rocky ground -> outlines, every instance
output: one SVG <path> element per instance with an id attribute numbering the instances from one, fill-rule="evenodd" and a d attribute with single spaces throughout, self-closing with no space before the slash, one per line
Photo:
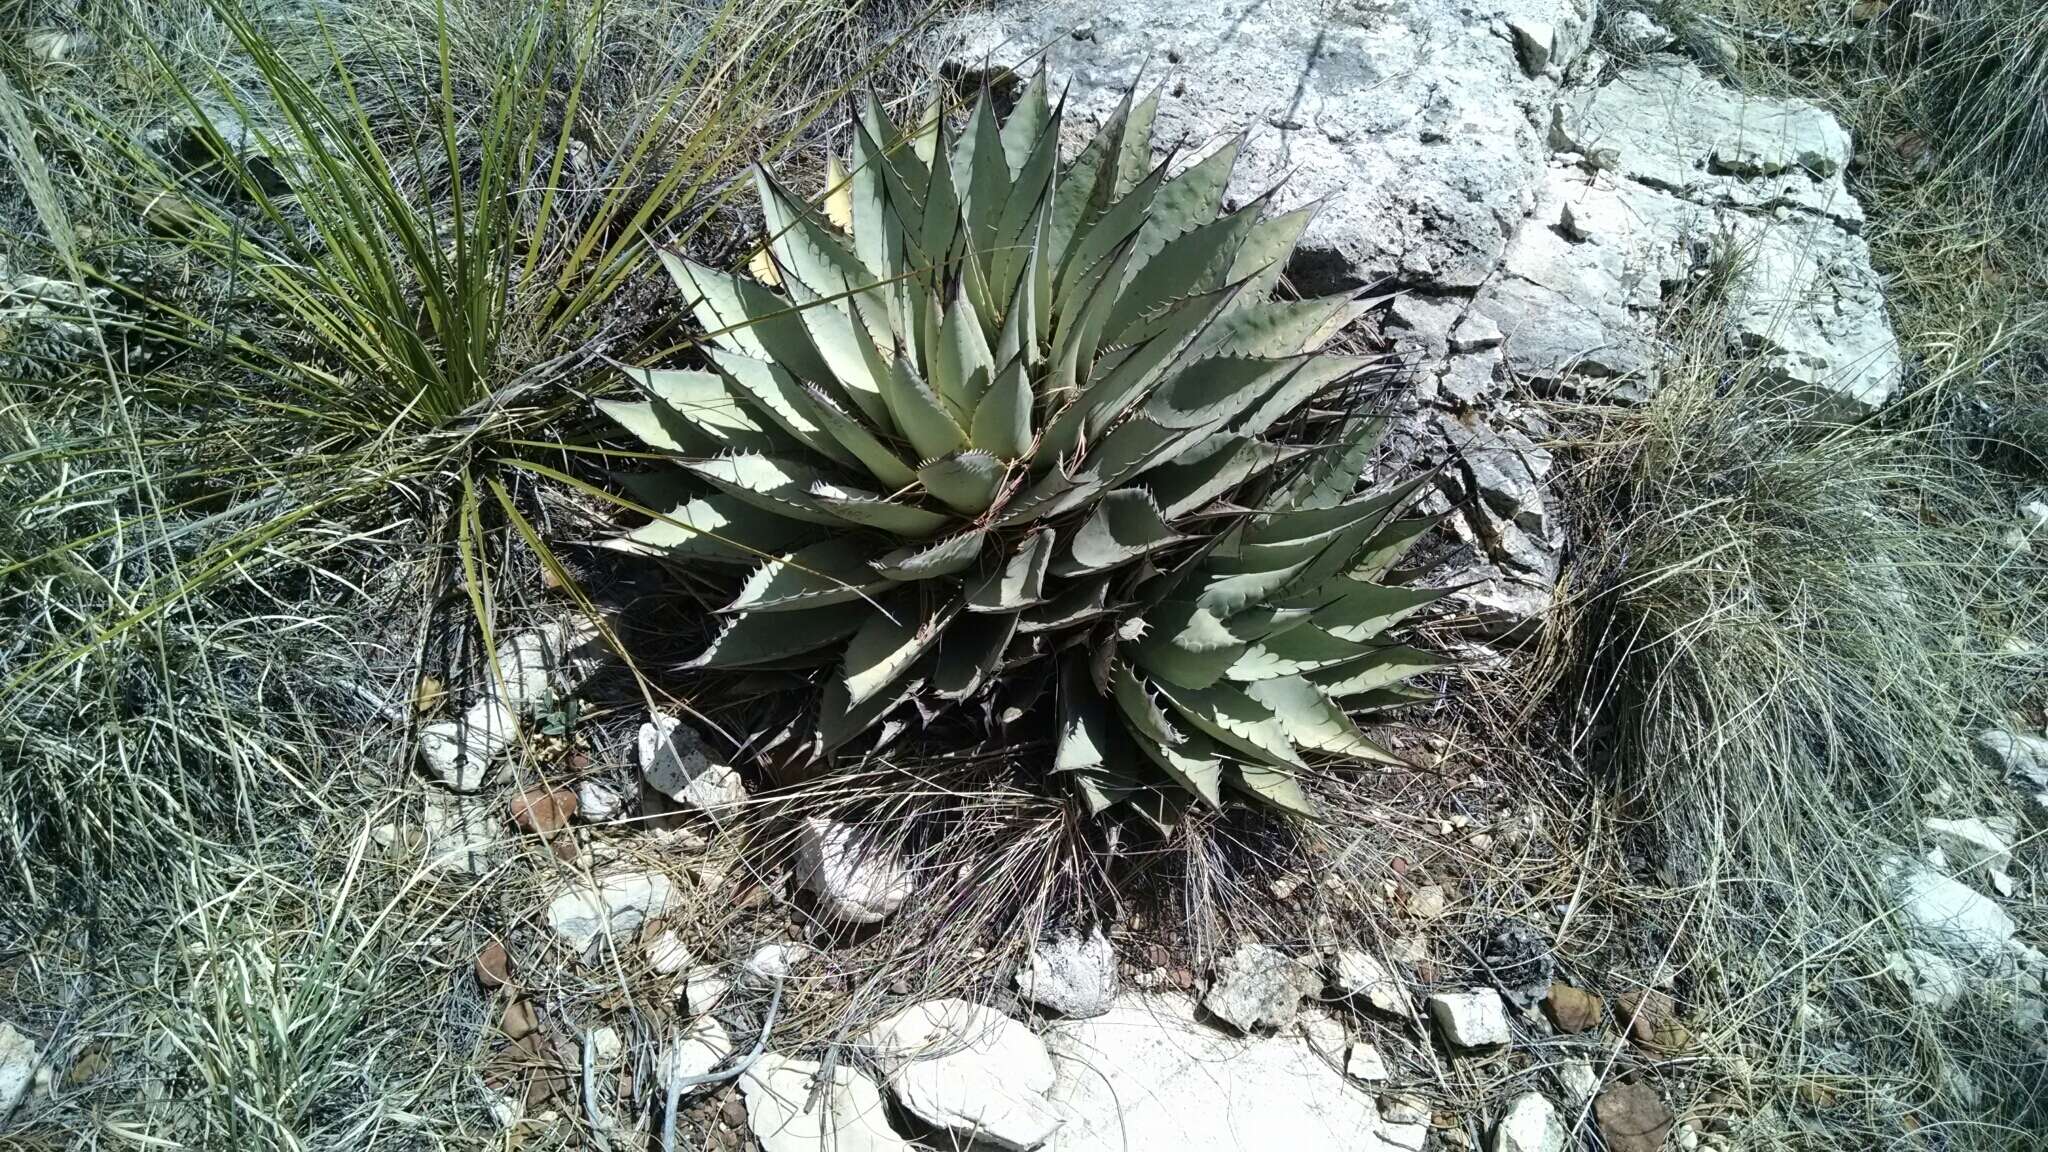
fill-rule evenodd
<path id="1" fill-rule="evenodd" d="M 1746 1006 L 1704 1002 L 1678 965 L 1683 886 L 1597 821 L 1573 782 L 1539 791 L 1481 741 L 1396 733 L 1424 770 L 1375 780 L 1342 801 L 1359 821 L 1247 875 L 1258 885 L 1190 937 L 1140 900 L 1103 925 L 1051 913 L 1035 947 L 930 958 L 890 939 L 945 882 L 892 830 L 809 818 L 767 850 L 732 831 L 750 790 L 689 717 L 634 713 L 594 621 L 567 611 L 501 639 L 492 680 L 435 690 L 405 805 L 367 828 L 368 859 L 423 867 L 437 885 L 499 885 L 498 918 L 445 932 L 463 987 L 439 1028 L 474 1065 L 479 1147 L 860 1149 L 1250 1149 L 1540 1152 L 1764 1147 L 1790 1127 L 1826 1140 L 1833 1080 L 1780 1081 L 1753 1064 L 1734 1021 Z M 1428 581 L 1459 586 L 1442 621 L 1500 674 L 1531 660 L 1575 537 L 1553 444 L 1574 406 L 1634 405 L 1659 387 L 1678 303 L 1713 292 L 1733 355 L 1850 419 L 1880 411 L 1902 388 L 1902 355 L 1845 177 L 1858 145 L 1829 113 L 1801 100 L 1740 94 L 1718 72 L 1726 43 L 1592 0 L 1127 0 L 1115 3 L 998 3 L 937 28 L 933 62 L 970 81 L 1044 66 L 1065 87 L 1071 122 L 1102 117 L 1135 81 L 1162 86 L 1159 136 L 1194 154 L 1246 130 L 1233 198 L 1245 202 L 1284 180 L 1277 208 L 1316 208 L 1293 282 L 1306 294 L 1354 288 L 1391 297 L 1364 338 L 1402 357 L 1386 476 L 1439 465 Z M 2048 962 L 2024 910 L 2037 881 L 2027 820 L 2048 814 L 2048 736 L 1996 727 L 1977 736 L 1983 771 L 2015 786 L 1995 811 L 1968 790 L 1929 803 L 1921 856 L 1888 866 L 1899 941 L 1880 971 L 1847 973 L 1928 1014 L 1983 1004 L 2048 1051 Z M 0 1022 L 0 1115 L 31 1114 L 67 1087 L 34 1032 Z M 550 722 L 583 707 L 597 723 Z"/>

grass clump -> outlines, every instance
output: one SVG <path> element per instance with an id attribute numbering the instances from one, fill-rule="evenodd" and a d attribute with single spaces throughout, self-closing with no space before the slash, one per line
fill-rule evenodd
<path id="1" fill-rule="evenodd" d="M 2030 0 L 1938 0 L 1908 7 L 1903 17 L 1909 29 L 1903 49 L 1911 54 L 1914 83 L 1927 118 L 1945 148 L 1965 162 L 1984 167 L 2000 179 L 2035 181 L 2048 176 L 2048 9 Z"/>
<path id="2" fill-rule="evenodd" d="M 2000 990 L 1930 1014 L 1879 977 L 1893 953 L 1914 942 L 1896 918 L 1891 873 L 1920 854 L 1920 817 L 2003 809 L 2000 786 L 1974 765 L 1968 742 L 2019 684 L 2011 645 L 2033 642 L 2048 625 L 2047 565 L 2009 540 L 2008 496 L 1999 475 L 1973 460 L 1968 436 L 1927 416 L 1848 424 L 1783 393 L 1757 368 L 1730 357 L 1711 299 L 1682 314 L 1681 340 L 1657 394 L 1640 409 L 1606 412 L 1580 432 L 1585 455 L 1575 476 L 1590 549 L 1568 581 L 1582 592 L 1567 612 L 1582 669 L 1561 699 L 1578 717 L 1577 758 L 1610 772 L 1687 907 L 1677 945 L 1690 995 L 1722 1010 L 1702 1025 L 1722 1055 L 1737 1054 L 1783 1102 L 1755 1130 L 1781 1140 L 1825 1082 L 1828 1126 L 1813 1129 L 1818 1148 L 1852 1130 L 1874 1141 L 1899 1139 L 1930 1118 L 1974 1118 L 1971 1147 L 2004 1147 L 2043 1120 L 2027 1082 L 2042 1064 Z"/>

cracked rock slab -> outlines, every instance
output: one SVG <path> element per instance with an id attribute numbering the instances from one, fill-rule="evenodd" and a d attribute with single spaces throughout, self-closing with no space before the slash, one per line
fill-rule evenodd
<path id="1" fill-rule="evenodd" d="M 1590 35 L 1592 0 L 1495 0 L 1475 6 L 1448 0 L 1415 0 L 1397 5 L 1348 0 L 1229 0 L 1199 3 L 1141 0 L 1106 6 L 1091 0 L 1006 0 L 990 12 L 959 16 L 941 29 L 946 61 L 969 69 L 1022 67 L 1043 48 L 1057 86 L 1067 81 L 1070 118 L 1100 122 L 1134 81 L 1163 82 L 1155 137 L 1162 145 L 1205 146 L 1250 130 L 1229 194 L 1240 205 L 1288 177 L 1277 208 L 1322 202 L 1296 257 L 1295 281 L 1312 293 L 1387 279 L 1469 289 L 1485 281 L 1522 214 L 1543 153 L 1553 83 L 1527 77 L 1508 21 L 1548 29 L 1550 67 L 1561 65 Z"/>
<path id="2" fill-rule="evenodd" d="M 1389 1152 L 1422 1148 L 1427 1123 L 1397 1123 L 1382 1118 L 1371 1095 L 1296 1036 L 1238 1037 L 1196 1021 L 1194 1003 L 1181 995 L 1125 994 L 1103 1016 L 1057 1024 L 1046 1034 L 1058 1077 L 1051 1098 L 1063 1122 L 1054 1145 L 1060 1152 L 1131 1152 L 1138 1149 L 1180 1152 Z"/>
<path id="3" fill-rule="evenodd" d="M 1584 154 L 1611 154 L 1617 174 L 1646 186 L 1669 191 L 1697 204 L 1750 208 L 1792 207 L 1833 220 L 1852 230 L 1860 228 L 1863 213 L 1840 179 L 1854 152 L 1850 135 L 1829 113 L 1804 100 L 1761 97 L 1739 93 L 1704 73 L 1695 63 L 1672 56 L 1627 71 L 1594 90 L 1568 97 L 1555 125 L 1565 145 Z"/>
<path id="4" fill-rule="evenodd" d="M 747 1111 L 748 1127 L 765 1152 L 914 1152 L 913 1147 L 890 1128 L 881 1095 L 871 1078 L 842 1062 L 836 1064 L 829 1079 L 821 1078 L 821 1065 L 770 1052 L 762 1054 L 737 1080 Z"/>
<path id="5" fill-rule="evenodd" d="M 956 998 L 915 1004 L 879 1023 L 866 1036 L 884 1072 L 887 1086 L 900 1107 L 925 1124 L 980 1147 L 1007 1152 L 1025 1152 L 1046 1142 L 1059 1124 L 1047 1097 L 1055 1081 L 1055 1068 L 1043 1042 L 1021 1024 L 989 1008 Z"/>

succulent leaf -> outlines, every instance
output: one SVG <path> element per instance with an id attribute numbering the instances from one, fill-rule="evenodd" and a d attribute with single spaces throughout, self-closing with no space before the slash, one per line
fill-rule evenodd
<path id="1" fill-rule="evenodd" d="M 856 541 L 839 538 L 825 540 L 764 561 L 748 578 L 738 595 L 720 611 L 727 612 L 771 612 L 817 607 L 858 599 L 887 585 L 870 565 L 868 548 Z"/>

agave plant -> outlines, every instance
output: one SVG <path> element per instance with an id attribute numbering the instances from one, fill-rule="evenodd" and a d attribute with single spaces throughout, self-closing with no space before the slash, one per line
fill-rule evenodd
<path id="1" fill-rule="evenodd" d="M 754 564 L 697 666 L 735 668 L 837 661 L 819 704 L 818 751 L 832 754 L 912 697 L 926 711 L 990 697 L 1002 683 L 1049 683 L 1056 698 L 1052 769 L 1069 777 L 1095 811 L 1127 799 L 1160 822 L 1190 803 L 1221 804 L 1225 786 L 1297 812 L 1309 809 L 1298 778 L 1312 752 L 1392 760 L 1362 736 L 1350 715 L 1415 697 L 1402 681 L 1440 662 L 1383 634 L 1441 593 L 1381 582 L 1427 522 L 1397 516 L 1418 481 L 1380 495 L 1353 494 L 1378 424 L 1354 418 L 1312 449 L 1274 431 L 1317 397 L 1345 391 L 1372 361 L 1321 352 L 1323 343 L 1372 304 L 1354 297 L 1279 301 L 1272 293 L 1309 210 L 1267 216 L 1268 196 L 1219 216 L 1239 142 L 1230 142 L 1178 172 L 1152 158 L 1149 136 L 1158 96 L 1123 103 L 1071 164 L 1059 159 L 1060 120 L 1040 76 L 1001 124 L 984 93 L 957 140 L 935 110 L 907 134 L 871 99 L 853 127 L 850 169 L 833 162 L 821 213 L 757 170 L 768 241 L 743 276 L 671 256 L 667 264 L 706 333 L 707 369 L 633 371 L 646 400 L 605 404 L 611 418 L 648 445 L 680 458 L 681 470 L 646 482 L 646 499 L 669 512 L 617 542 L 630 549 Z"/>

